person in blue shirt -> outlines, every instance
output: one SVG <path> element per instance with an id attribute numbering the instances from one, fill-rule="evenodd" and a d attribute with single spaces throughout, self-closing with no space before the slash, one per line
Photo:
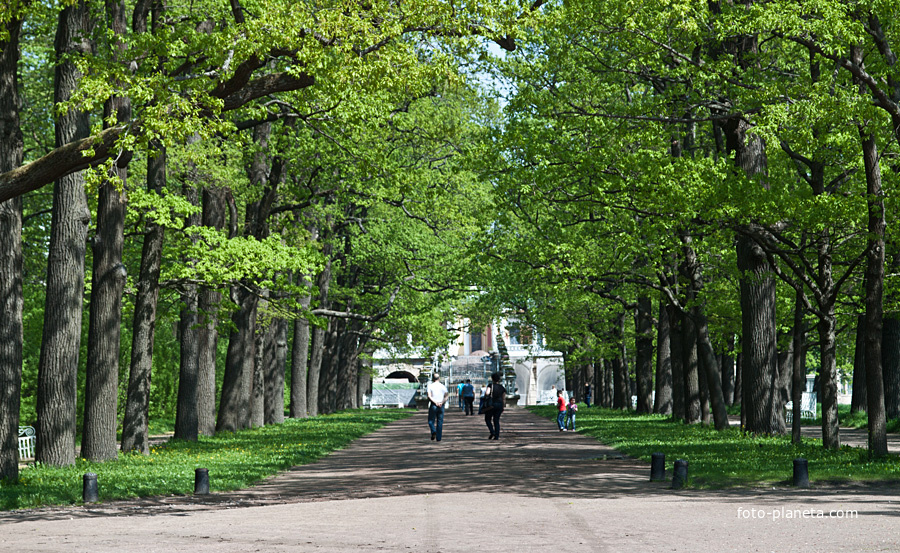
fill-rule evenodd
<path id="1" fill-rule="evenodd" d="M 461 396 L 464 402 L 465 415 L 473 415 L 474 413 L 473 405 L 475 396 L 474 386 L 471 384 L 471 380 L 467 379 L 462 387 Z"/>

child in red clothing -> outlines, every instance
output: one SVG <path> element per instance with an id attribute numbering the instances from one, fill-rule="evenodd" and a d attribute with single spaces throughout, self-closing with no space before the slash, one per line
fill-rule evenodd
<path id="1" fill-rule="evenodd" d="M 560 433 L 561 432 L 565 431 L 565 419 L 567 411 L 567 407 L 566 402 L 561 389 L 557 389 L 557 400 L 558 414 L 557 421 Z"/>

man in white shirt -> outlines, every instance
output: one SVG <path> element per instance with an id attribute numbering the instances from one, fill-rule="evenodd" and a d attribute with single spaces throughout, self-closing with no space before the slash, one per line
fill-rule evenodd
<path id="1" fill-rule="evenodd" d="M 442 430 L 444 411 L 444 406 L 449 397 L 449 391 L 439 380 L 439 375 L 435 372 L 432 377 L 432 382 L 427 385 L 427 396 L 429 400 L 429 405 L 428 422 L 431 432 L 431 440 L 441 441 L 442 437 Z"/>

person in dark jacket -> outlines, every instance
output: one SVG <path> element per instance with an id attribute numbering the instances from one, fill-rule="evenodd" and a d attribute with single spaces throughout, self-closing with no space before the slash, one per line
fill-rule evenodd
<path id="1" fill-rule="evenodd" d="M 474 415 L 473 405 L 475 396 L 474 387 L 471 383 L 471 380 L 467 379 L 462 389 L 462 397 L 464 401 L 465 415 Z"/>
<path id="2" fill-rule="evenodd" d="M 487 387 L 485 394 L 485 421 L 490 433 L 488 439 L 498 440 L 500 432 L 500 417 L 504 409 L 505 399 L 507 391 L 500 383 L 500 372 L 494 372 L 491 376 L 492 383 Z"/>

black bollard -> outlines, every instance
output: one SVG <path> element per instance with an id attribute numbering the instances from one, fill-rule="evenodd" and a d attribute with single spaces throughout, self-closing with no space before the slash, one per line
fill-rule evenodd
<path id="1" fill-rule="evenodd" d="M 793 460 L 793 486 L 800 488 L 809 488 L 808 464 L 808 460 L 803 458 L 797 458 Z"/>
<path id="2" fill-rule="evenodd" d="M 665 481 L 665 453 L 652 453 L 651 458 L 651 470 L 650 481 Z"/>
<path id="3" fill-rule="evenodd" d="M 98 476 L 94 473 L 85 473 L 83 476 L 83 503 L 94 503 L 99 501 L 98 486 Z"/>
<path id="4" fill-rule="evenodd" d="M 680 459 L 674 462 L 674 467 L 672 485 L 672 489 L 680 489 L 684 487 L 688 476 L 688 461 Z"/>
<path id="5" fill-rule="evenodd" d="M 210 493 L 209 478 L 208 469 L 204 468 L 195 468 L 195 476 L 194 495 L 205 495 Z"/>

